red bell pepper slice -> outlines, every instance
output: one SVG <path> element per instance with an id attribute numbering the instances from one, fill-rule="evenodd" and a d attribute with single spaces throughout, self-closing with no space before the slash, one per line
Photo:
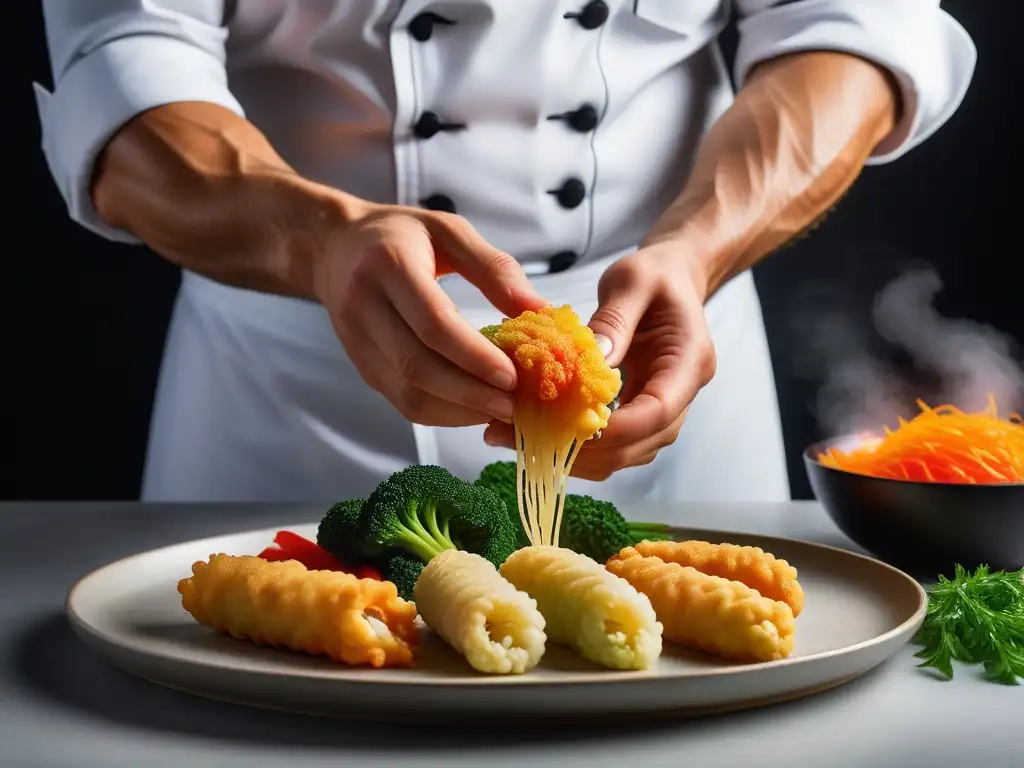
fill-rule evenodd
<path id="1" fill-rule="evenodd" d="M 370 579 L 380 581 L 384 581 L 382 574 L 375 568 L 371 566 L 366 565 L 357 567 L 353 571 L 354 575 L 361 579 Z"/>
<path id="2" fill-rule="evenodd" d="M 270 547 L 263 550 L 258 556 L 263 559 L 270 561 L 284 561 L 294 559 L 292 555 L 284 550 L 274 547 Z"/>
<path id="3" fill-rule="evenodd" d="M 315 554 L 326 553 L 317 543 L 289 531 L 279 531 L 273 540 L 280 548 L 291 551 Z"/>
<path id="4" fill-rule="evenodd" d="M 330 553 L 314 542 L 290 531 L 279 531 L 274 539 L 276 546 L 267 548 L 260 553 L 259 557 L 271 561 L 297 560 L 310 570 L 329 570 L 349 573 L 358 577 L 384 581 L 383 577 L 377 569 L 367 565 L 350 567 L 341 562 Z"/>

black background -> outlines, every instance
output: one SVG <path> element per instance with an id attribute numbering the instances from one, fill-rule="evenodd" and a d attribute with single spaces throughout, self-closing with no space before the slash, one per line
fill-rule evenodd
<path id="1" fill-rule="evenodd" d="M 6 55 L 16 52 L 14 67 L 5 67 L 5 135 L 17 175 L 8 193 L 4 274 L 14 273 L 14 280 L 4 280 L 2 377 L 5 397 L 3 432 L 10 456 L 0 462 L 0 499 L 118 499 L 137 498 L 152 396 L 170 306 L 178 285 L 178 272 L 145 249 L 110 244 L 71 223 L 44 163 L 30 80 L 51 84 L 40 8 L 38 3 L 20 2 L 5 11 Z M 800 324 L 807 295 L 824 291 L 865 329 L 874 293 L 913 261 L 933 263 L 947 284 L 937 306 L 947 316 L 974 318 L 1024 340 L 1024 320 L 1019 279 L 1024 256 L 1020 235 L 1024 212 L 1019 171 L 1022 150 L 1020 34 L 1021 2 L 955 0 L 941 4 L 969 30 L 979 50 L 978 70 L 960 111 L 931 139 L 894 164 L 868 169 L 836 211 L 814 236 L 772 257 L 755 271 L 770 335 L 782 407 L 794 497 L 811 496 L 799 459 L 801 449 L 823 432 L 810 407 L 822 382 L 800 370 L 800 353 L 807 341 Z M 917 375 L 903 360 L 908 378 Z"/>

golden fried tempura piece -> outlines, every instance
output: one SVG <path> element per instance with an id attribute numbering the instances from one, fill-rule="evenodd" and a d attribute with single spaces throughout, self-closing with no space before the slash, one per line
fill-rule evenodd
<path id="1" fill-rule="evenodd" d="M 788 657 L 793 650 L 795 623 L 792 611 L 786 603 L 767 598 L 742 583 L 702 573 L 691 567 L 663 561 L 656 557 L 644 557 L 631 546 L 609 559 L 606 567 L 610 572 L 623 578 L 649 598 L 664 629 L 664 639 L 730 659 L 768 661 Z"/>
<path id="2" fill-rule="evenodd" d="M 332 571 L 311 571 L 296 561 L 270 562 L 254 556 L 232 556 L 219 554 L 193 564 L 192 577 L 183 579 L 177 584 L 184 608 L 198 622 L 242 640 L 319 655 L 350 665 L 409 666 L 415 655 L 419 639 L 415 604 L 399 598 L 394 584 Z"/>
<path id="3" fill-rule="evenodd" d="M 779 559 L 757 547 L 741 546 L 727 543 L 717 544 L 694 540 L 681 542 L 665 541 L 643 541 L 634 546 L 639 555 L 657 557 L 665 562 L 672 562 L 691 567 L 706 574 L 740 582 L 756 590 L 765 597 L 784 602 L 792 609 L 794 616 L 800 616 L 804 602 L 804 593 L 797 579 L 797 570 L 786 561 Z"/>

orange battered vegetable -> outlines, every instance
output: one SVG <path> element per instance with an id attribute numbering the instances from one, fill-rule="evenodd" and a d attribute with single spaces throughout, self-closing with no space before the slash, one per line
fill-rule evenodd
<path id="1" fill-rule="evenodd" d="M 482 329 L 484 335 L 510 356 L 517 369 L 518 382 L 514 397 L 514 425 L 517 445 L 518 491 L 519 509 L 524 528 L 532 544 L 557 546 L 567 478 L 579 447 L 607 425 L 611 411 L 609 406 L 621 386 L 620 373 L 608 366 L 591 329 L 584 325 L 570 306 L 525 312 L 519 316 Z"/>
<path id="2" fill-rule="evenodd" d="M 987 408 L 977 413 L 966 413 L 949 404 L 933 408 L 918 400 L 922 412 L 909 421 L 901 419 L 896 430 L 885 429 L 885 437 L 868 436 L 863 443 L 850 452 L 831 449 L 817 457 L 822 465 L 854 473 L 884 478 L 941 483 L 991 484 L 1024 482 L 1024 424 L 1017 413 L 1000 418 L 994 398 L 990 397 Z"/>
<path id="3" fill-rule="evenodd" d="M 207 560 L 193 563 L 192 576 L 178 581 L 183 607 L 197 622 L 241 640 L 325 656 L 343 664 L 375 667 L 410 667 L 419 647 L 416 604 L 400 599 L 394 583 L 360 578 L 336 571 L 310 571 L 298 561 L 271 562 L 258 557 L 214 554 Z"/>

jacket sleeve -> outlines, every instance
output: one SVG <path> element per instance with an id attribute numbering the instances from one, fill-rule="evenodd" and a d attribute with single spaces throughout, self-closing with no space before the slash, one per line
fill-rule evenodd
<path id="1" fill-rule="evenodd" d="M 242 108 L 229 91 L 224 63 L 227 32 L 223 25 L 224 0 L 44 0 L 43 7 L 54 88 L 52 93 L 35 82 L 36 101 L 42 130 L 42 148 L 50 170 L 74 221 L 109 239 L 124 242 L 139 242 L 128 233 L 108 227 L 98 218 L 89 194 L 96 157 L 119 128 L 141 112 L 174 102 L 195 101 L 215 103 L 243 115 Z"/>
<path id="2" fill-rule="evenodd" d="M 925 140 L 947 121 L 961 103 L 973 75 L 977 56 L 975 46 L 963 27 L 939 7 L 939 0 L 737 0 L 739 40 L 735 68 L 737 87 L 741 87 L 755 64 L 783 54 L 813 50 L 834 50 L 858 55 L 890 71 L 901 88 L 903 112 L 897 128 L 878 146 L 867 164 L 877 165 L 894 160 Z"/>

